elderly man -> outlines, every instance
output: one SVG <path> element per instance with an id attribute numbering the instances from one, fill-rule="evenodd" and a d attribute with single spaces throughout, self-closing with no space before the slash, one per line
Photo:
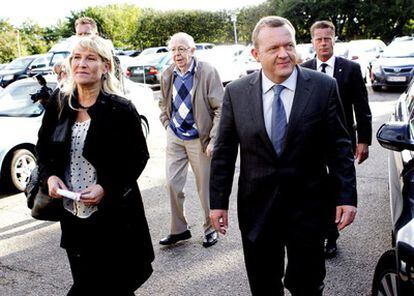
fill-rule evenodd
<path id="1" fill-rule="evenodd" d="M 191 234 L 184 212 L 184 206 L 185 196 L 183 190 L 186 180 L 189 162 L 195 175 L 197 189 L 203 210 L 204 218 L 203 226 L 204 230 L 203 247 L 209 247 L 217 243 L 217 233 L 212 226 L 209 217 L 209 190 L 210 164 L 220 116 L 223 93 L 222 83 L 216 69 L 207 63 L 199 61 L 194 57 L 195 45 L 193 38 L 188 34 L 181 32 L 173 35 L 168 44 L 174 63 L 162 73 L 160 107 L 161 111 L 160 119 L 167 132 L 166 169 L 167 189 L 170 197 L 171 209 L 171 227 L 169 235 L 159 241 L 160 245 L 170 245 L 190 238 Z"/>
<path id="2" fill-rule="evenodd" d="M 226 88 L 218 136 L 211 166 L 210 192 L 211 218 L 214 227 L 224 234 L 228 229 L 228 207 L 237 156 L 240 149 L 240 172 L 238 194 L 238 215 L 248 278 L 253 295 L 284 295 L 284 286 L 290 291 L 292 296 L 321 296 L 324 287 L 325 265 L 323 240 L 330 215 L 337 205 L 339 220 L 338 228 L 342 229 L 353 222 L 356 212 L 356 184 L 351 141 L 344 125 L 343 111 L 340 103 L 335 80 L 329 76 L 296 66 L 295 29 L 287 19 L 275 16 L 268 16 L 259 21 L 252 34 L 253 44 L 252 54 L 262 66 L 262 70 L 230 83 Z M 338 183 L 340 191 L 335 197 L 328 188 L 328 184 L 333 181 Z M 287 265 L 285 270 L 285 248 L 287 252 Z M 328 179 L 328 169 L 334 180 Z"/>

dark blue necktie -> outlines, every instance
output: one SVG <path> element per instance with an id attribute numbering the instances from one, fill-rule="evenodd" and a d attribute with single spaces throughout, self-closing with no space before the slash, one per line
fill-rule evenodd
<path id="1" fill-rule="evenodd" d="M 322 69 L 321 70 L 322 73 L 326 73 L 326 67 L 329 65 L 325 63 L 322 63 L 321 66 Z"/>
<path id="2" fill-rule="evenodd" d="M 280 94 L 285 87 L 282 85 L 274 85 L 273 88 L 274 94 L 274 98 L 272 104 L 272 110 L 271 133 L 271 140 L 277 155 L 280 155 L 284 144 L 285 136 L 287 128 L 287 120 L 285 110 L 281 99 Z"/>

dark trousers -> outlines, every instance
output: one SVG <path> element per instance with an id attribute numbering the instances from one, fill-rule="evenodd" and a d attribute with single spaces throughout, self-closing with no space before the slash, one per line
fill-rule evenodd
<path id="1" fill-rule="evenodd" d="M 256 241 L 252 242 L 247 237 L 242 234 L 242 238 L 245 262 L 248 277 L 251 291 L 253 296 L 257 296 L 284 295 L 284 286 L 291 292 L 292 296 L 321 296 L 324 287 L 323 282 L 326 272 L 325 268 L 324 247 L 323 235 L 312 236 L 306 231 L 300 231 L 291 227 L 282 230 L 278 225 L 270 224 L 267 229 L 263 229 Z M 287 253 L 287 263 L 285 271 L 285 249 Z M 284 284 L 281 282 L 284 275 Z M 279 225 L 286 225 L 286 220 L 285 223 Z"/>
<path id="2" fill-rule="evenodd" d="M 124 271 L 116 270 L 120 268 L 107 263 L 105 256 L 96 256 L 93 254 L 87 254 L 77 251 L 71 250 L 67 250 L 67 252 L 73 279 L 73 285 L 67 295 L 70 296 L 92 296 L 99 295 L 130 296 L 135 295 L 134 292 L 138 287 L 136 282 L 132 283 L 127 277 L 121 276 L 129 273 Z M 142 285 L 151 274 L 152 270 L 151 263 L 142 267 L 142 282 L 138 285 Z"/>

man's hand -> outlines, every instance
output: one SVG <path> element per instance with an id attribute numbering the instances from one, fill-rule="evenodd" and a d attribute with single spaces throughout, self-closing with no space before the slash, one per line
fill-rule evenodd
<path id="1" fill-rule="evenodd" d="M 85 189 L 80 192 L 81 194 L 81 202 L 82 202 L 86 205 L 97 205 L 102 199 L 105 194 L 105 192 L 102 186 L 98 184 L 95 184 Z"/>
<path id="2" fill-rule="evenodd" d="M 368 158 L 369 152 L 368 144 L 362 143 L 358 143 L 356 147 L 355 156 L 355 158 L 358 164 L 360 164 Z"/>
<path id="3" fill-rule="evenodd" d="M 215 209 L 214 210 L 210 210 L 210 218 L 214 229 L 224 235 L 226 233 L 228 226 L 228 210 Z"/>
<path id="4" fill-rule="evenodd" d="M 49 196 L 53 197 L 54 198 L 62 198 L 62 196 L 57 193 L 57 190 L 60 189 L 68 190 L 66 186 L 62 180 L 58 177 L 53 175 L 54 176 L 50 176 L 47 181 Z"/>
<path id="5" fill-rule="evenodd" d="M 206 153 L 208 157 L 212 157 L 213 152 L 214 148 L 214 145 L 211 143 L 209 143 L 206 149 Z"/>
<path id="6" fill-rule="evenodd" d="M 357 208 L 353 206 L 343 205 L 341 206 L 337 206 L 336 209 L 336 217 L 335 222 L 339 231 L 343 229 L 348 225 L 349 225 L 353 222 L 357 212 Z"/>

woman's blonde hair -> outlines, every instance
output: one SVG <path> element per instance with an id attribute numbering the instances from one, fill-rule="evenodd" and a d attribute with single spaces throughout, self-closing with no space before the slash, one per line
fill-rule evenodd
<path id="1" fill-rule="evenodd" d="M 95 53 L 100 57 L 103 62 L 107 64 L 108 68 L 108 72 L 102 75 L 101 82 L 101 91 L 108 94 L 113 94 L 120 95 L 119 83 L 118 79 L 114 76 L 114 65 L 112 49 L 110 42 L 99 36 L 93 35 L 87 36 L 79 37 L 74 45 L 71 53 L 69 57 L 69 64 L 70 66 L 73 58 L 74 50 L 79 47 L 86 49 Z M 70 97 L 74 94 L 77 86 L 73 78 L 73 74 L 69 65 L 67 80 L 62 90 L 62 91 L 65 96 Z"/>

